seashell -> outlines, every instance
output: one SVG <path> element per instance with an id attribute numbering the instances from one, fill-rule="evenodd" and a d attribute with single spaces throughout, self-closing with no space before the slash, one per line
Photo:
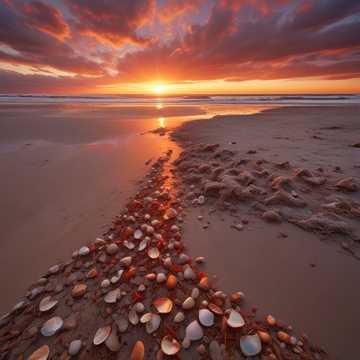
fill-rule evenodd
<path id="1" fill-rule="evenodd" d="M 160 253 L 157 247 L 153 247 L 149 249 L 147 253 L 148 255 L 151 259 L 157 259 L 160 255 Z"/>
<path id="2" fill-rule="evenodd" d="M 87 288 L 87 285 L 83 283 L 82 283 L 74 286 L 71 293 L 74 298 L 79 298 L 83 296 L 86 292 Z"/>
<path id="3" fill-rule="evenodd" d="M 121 294 L 120 289 L 117 289 L 110 291 L 105 295 L 104 299 L 105 303 L 109 304 L 113 304 L 117 302 L 117 301 L 121 296 Z"/>
<path id="4" fill-rule="evenodd" d="M 171 208 L 170 208 L 166 210 L 164 216 L 162 217 L 166 220 L 169 220 L 175 218 L 177 215 L 177 211 L 175 209 Z"/>
<path id="5" fill-rule="evenodd" d="M 60 266 L 58 265 L 52 265 L 54 266 L 50 267 L 48 271 L 50 272 L 48 273 L 55 274 L 60 270 Z"/>
<path id="6" fill-rule="evenodd" d="M 276 324 L 276 320 L 272 315 L 268 315 L 266 318 L 266 322 L 271 326 L 275 326 Z"/>
<path id="7" fill-rule="evenodd" d="M 149 220 L 151 219 L 151 215 L 149 214 L 145 214 L 144 217 L 144 219 L 148 221 Z"/>
<path id="8" fill-rule="evenodd" d="M 144 351 L 145 353 L 144 345 L 142 341 L 137 341 L 134 346 L 130 357 L 130 360 L 143 360 L 144 358 Z"/>
<path id="9" fill-rule="evenodd" d="M 148 274 L 144 277 L 148 280 L 152 281 L 156 279 L 156 274 L 154 273 L 150 273 Z"/>
<path id="10" fill-rule="evenodd" d="M 195 258 L 195 262 L 200 264 L 203 263 L 204 263 L 205 259 L 204 257 L 200 256 Z"/>
<path id="11" fill-rule="evenodd" d="M 210 287 L 210 285 L 208 277 L 204 276 L 206 277 L 203 277 L 200 281 L 198 285 L 200 289 L 202 289 L 204 291 L 208 291 Z"/>
<path id="12" fill-rule="evenodd" d="M 58 301 L 53 299 L 52 301 L 51 296 L 47 296 L 41 300 L 39 304 L 39 308 L 40 312 L 45 312 L 50 310 L 57 305 Z"/>
<path id="13" fill-rule="evenodd" d="M 159 328 L 161 321 L 161 319 L 159 315 L 157 314 L 150 314 L 152 315 L 150 320 L 146 323 L 146 331 L 148 334 L 152 334 L 154 332 Z"/>
<path id="14" fill-rule="evenodd" d="M 169 335 L 167 335 L 162 339 L 161 344 L 161 349 L 164 354 L 167 355 L 171 356 L 174 355 L 179 352 L 181 347 L 178 341 L 173 337 Z"/>
<path id="15" fill-rule="evenodd" d="M 139 229 L 137 229 L 134 233 L 134 238 L 137 240 L 141 239 L 143 236 L 143 232 Z"/>
<path id="16" fill-rule="evenodd" d="M 96 277 L 97 276 L 97 272 L 96 268 L 94 268 L 90 270 L 87 274 L 87 278 L 92 279 Z"/>
<path id="17" fill-rule="evenodd" d="M 134 307 L 135 311 L 139 313 L 140 313 L 144 312 L 145 308 L 144 304 L 140 302 L 139 302 L 135 304 Z"/>
<path id="18" fill-rule="evenodd" d="M 113 276 L 110 280 L 110 281 L 112 284 L 116 284 L 120 279 L 120 277 L 118 276 Z"/>
<path id="19" fill-rule="evenodd" d="M 138 251 L 142 251 L 147 247 L 148 241 L 146 238 L 140 242 L 138 247 Z"/>
<path id="20" fill-rule="evenodd" d="M 192 309 L 195 305 L 195 300 L 191 297 L 189 297 L 183 302 L 182 307 L 184 310 L 188 310 Z"/>
<path id="21" fill-rule="evenodd" d="M 192 268 L 189 265 L 185 268 L 184 273 L 184 278 L 187 280 L 194 280 L 196 279 L 196 275 Z"/>
<path id="22" fill-rule="evenodd" d="M 241 291 L 237 291 L 239 292 L 236 292 L 230 295 L 230 300 L 233 302 L 238 303 L 244 299 L 245 297 L 245 296 Z"/>
<path id="23" fill-rule="evenodd" d="M 106 326 L 98 329 L 95 334 L 93 339 L 93 343 L 96 347 L 97 346 L 101 344 L 106 341 L 107 338 L 109 337 L 112 330 L 111 326 Z"/>
<path id="24" fill-rule="evenodd" d="M 185 338 L 189 339 L 191 341 L 195 341 L 200 340 L 203 336 L 203 330 L 197 320 L 195 320 L 189 324 L 186 328 L 186 333 Z"/>
<path id="25" fill-rule="evenodd" d="M 185 318 L 185 316 L 183 312 L 179 312 L 175 315 L 174 320 L 175 321 L 173 322 L 178 323 L 182 322 Z"/>
<path id="26" fill-rule="evenodd" d="M 132 257 L 130 256 L 126 256 L 128 257 L 125 257 L 120 260 L 120 264 L 126 267 L 130 266 L 132 262 Z"/>
<path id="27" fill-rule="evenodd" d="M 27 360 L 47 360 L 50 352 L 48 345 L 43 345 L 32 353 Z"/>
<path id="28" fill-rule="evenodd" d="M 176 225 L 172 225 L 170 229 L 171 231 L 176 233 L 177 232 L 181 229 Z"/>
<path id="29" fill-rule="evenodd" d="M 85 256 L 89 254 L 90 253 L 90 249 L 86 246 L 84 246 L 80 248 L 78 252 L 79 255 L 81 256 Z"/>
<path id="30" fill-rule="evenodd" d="M 130 323 L 135 326 L 136 325 L 139 323 L 139 317 L 134 309 L 131 309 L 129 312 L 128 316 L 129 320 Z"/>
<path id="31" fill-rule="evenodd" d="M 151 221 L 151 225 L 155 228 L 159 228 L 161 226 L 161 222 L 158 220 L 156 219 Z"/>
<path id="32" fill-rule="evenodd" d="M 135 244 L 134 243 L 127 240 L 126 239 L 123 243 L 125 247 L 129 249 L 130 250 L 134 249 L 135 248 Z"/>
<path id="33" fill-rule="evenodd" d="M 166 285 L 168 289 L 173 289 L 175 288 L 177 283 L 177 279 L 174 275 L 170 274 L 167 279 Z"/>
<path id="34" fill-rule="evenodd" d="M 128 321 L 126 317 L 125 319 L 125 317 L 121 315 L 116 321 L 116 323 L 120 332 L 123 333 L 127 330 L 128 326 Z"/>
<path id="35" fill-rule="evenodd" d="M 272 343 L 272 339 L 271 335 L 267 332 L 258 330 L 260 331 L 257 332 L 262 342 L 266 344 L 270 344 Z"/>
<path id="36" fill-rule="evenodd" d="M 172 265 L 172 261 L 170 257 L 167 257 L 163 262 L 163 263 L 166 268 L 170 268 Z"/>
<path id="37" fill-rule="evenodd" d="M 106 340 L 105 342 L 105 346 L 112 352 L 117 352 L 120 350 L 121 346 L 117 333 L 117 330 L 115 326 L 112 326 L 112 330 L 109 336 Z"/>
<path id="38" fill-rule="evenodd" d="M 210 311 L 206 309 L 200 309 L 199 312 L 199 318 L 200 324 L 206 327 L 211 327 L 214 323 L 214 314 Z"/>
<path id="39" fill-rule="evenodd" d="M 95 239 L 94 244 L 100 246 L 105 245 L 105 243 L 106 243 L 104 239 L 98 237 L 98 238 Z"/>
<path id="40" fill-rule="evenodd" d="M 106 288 L 110 286 L 110 281 L 108 279 L 104 279 L 101 283 L 101 287 L 104 288 Z"/>
<path id="41" fill-rule="evenodd" d="M 142 316 L 140 319 L 140 323 L 146 323 L 151 320 L 151 318 L 153 314 L 149 312 L 147 313 L 146 313 L 143 315 Z"/>
<path id="42" fill-rule="evenodd" d="M 70 356 L 74 356 L 78 354 L 82 346 L 82 341 L 79 339 L 75 340 L 74 340 L 70 343 L 68 348 L 68 352 Z"/>
<path id="43" fill-rule="evenodd" d="M 160 313 L 166 314 L 171 312 L 173 306 L 173 302 L 168 298 L 159 298 L 153 301 L 153 303 L 154 306 L 157 310 Z"/>
<path id="44" fill-rule="evenodd" d="M 282 331 L 278 331 L 277 334 L 278 339 L 282 342 L 289 344 L 291 344 L 290 338 L 292 338 L 288 334 Z"/>
<path id="45" fill-rule="evenodd" d="M 240 313 L 232 309 L 231 310 L 227 319 L 227 325 L 233 328 L 240 328 L 245 325 L 245 322 L 243 318 Z"/>
<path id="46" fill-rule="evenodd" d="M 165 281 L 166 281 L 166 275 L 163 273 L 158 273 L 156 277 L 156 279 L 157 283 L 161 283 Z"/>
<path id="47" fill-rule="evenodd" d="M 58 332 L 63 326 L 63 322 L 62 318 L 56 316 L 51 318 L 44 323 L 41 329 L 41 334 L 46 337 L 51 336 Z"/>
<path id="48" fill-rule="evenodd" d="M 262 348 L 261 341 L 258 335 L 256 334 L 254 335 L 250 335 L 242 336 L 240 339 L 240 347 L 242 352 L 246 357 L 255 356 L 261 352 Z"/>
<path id="49" fill-rule="evenodd" d="M 224 299 L 226 298 L 226 294 L 222 291 L 216 291 L 213 296 L 216 298 Z"/>
<path id="50" fill-rule="evenodd" d="M 119 247 L 114 243 L 107 245 L 106 248 L 106 252 L 110 255 L 114 255 L 119 251 Z"/>

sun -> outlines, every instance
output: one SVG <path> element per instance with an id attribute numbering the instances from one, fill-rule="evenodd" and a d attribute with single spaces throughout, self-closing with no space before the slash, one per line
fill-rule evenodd
<path id="1" fill-rule="evenodd" d="M 163 94 L 165 91 L 166 90 L 165 85 L 160 84 L 155 86 L 154 86 L 152 90 L 153 90 L 153 92 L 159 95 L 159 94 Z"/>

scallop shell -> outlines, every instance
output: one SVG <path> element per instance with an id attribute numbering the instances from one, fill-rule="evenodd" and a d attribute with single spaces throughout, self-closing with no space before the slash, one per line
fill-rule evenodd
<path id="1" fill-rule="evenodd" d="M 157 310 L 160 313 L 166 314 L 171 312 L 173 306 L 173 302 L 168 298 L 159 298 L 153 301 L 153 303 L 154 306 Z"/>
<path id="2" fill-rule="evenodd" d="M 113 304 L 117 302 L 121 295 L 120 289 L 117 289 L 110 291 L 105 295 L 104 299 L 105 303 L 109 304 Z"/>
<path id="3" fill-rule="evenodd" d="M 44 323 L 41 329 L 41 334 L 46 337 L 51 336 L 58 332 L 63 326 L 63 322 L 62 318 L 56 316 L 51 318 Z"/>
<path id="4" fill-rule="evenodd" d="M 112 328 L 110 327 L 112 326 L 106 326 L 98 329 L 95 334 L 93 341 L 93 344 L 96 346 L 101 344 L 106 341 L 106 339 L 110 336 Z"/>
<path id="5" fill-rule="evenodd" d="M 232 327 L 233 328 L 240 328 L 245 325 L 245 322 L 243 318 L 240 313 L 232 309 L 229 314 L 229 318 L 228 316 L 227 321 L 228 326 Z"/>
<path id="6" fill-rule="evenodd" d="M 203 336 L 203 330 L 197 320 L 195 320 L 189 324 L 186 328 L 186 335 L 185 337 L 191 341 L 193 341 L 200 340 Z"/>
<path id="7" fill-rule="evenodd" d="M 131 355 L 130 360 L 143 360 L 144 358 L 144 351 L 145 353 L 144 345 L 142 341 L 137 341 L 134 346 Z"/>
<path id="8" fill-rule="evenodd" d="M 150 321 L 149 320 L 146 324 L 146 331 L 148 334 L 152 334 L 154 332 L 159 328 L 161 321 L 161 319 L 159 315 L 157 314 L 152 314 Z"/>
<path id="9" fill-rule="evenodd" d="M 149 249 L 147 253 L 148 255 L 151 259 L 157 259 L 160 255 L 160 253 L 157 247 L 153 247 Z"/>
<path id="10" fill-rule="evenodd" d="M 200 309 L 199 312 L 199 318 L 200 324 L 206 327 L 211 327 L 214 323 L 214 314 L 210 311 L 207 309 Z"/>
<path id="11" fill-rule="evenodd" d="M 47 360 L 50 352 L 48 345 L 44 345 L 42 346 L 33 352 L 27 360 Z"/>
<path id="12" fill-rule="evenodd" d="M 240 339 L 240 347 L 243 354 L 248 357 L 253 356 L 254 356 L 260 353 L 262 349 L 261 341 L 258 335 L 256 334 L 252 335 L 242 336 Z"/>
<path id="13" fill-rule="evenodd" d="M 145 313 L 145 314 L 141 316 L 140 321 L 140 323 L 146 323 L 151 320 L 153 314 L 151 313 Z"/>
<path id="14" fill-rule="evenodd" d="M 182 307 L 184 310 L 188 310 L 193 308 L 195 305 L 195 300 L 191 297 L 187 297 L 189 298 L 186 298 L 182 305 Z"/>
<path id="15" fill-rule="evenodd" d="M 141 239 L 143 236 L 143 232 L 139 229 L 137 229 L 134 233 L 134 238 L 137 240 Z"/>
<path id="16" fill-rule="evenodd" d="M 58 301 L 50 298 L 52 297 L 50 296 L 46 296 L 48 297 L 43 298 L 39 304 L 39 308 L 40 312 L 45 312 L 50 310 L 57 305 Z"/>
<path id="17" fill-rule="evenodd" d="M 162 339 L 161 344 L 161 349 L 163 353 L 170 356 L 174 355 L 180 351 L 181 347 L 179 343 L 176 339 L 169 335 L 167 335 Z"/>
<path id="18" fill-rule="evenodd" d="M 174 320 L 175 321 L 173 322 L 178 323 L 182 322 L 185 318 L 185 316 L 183 312 L 179 312 L 175 315 Z"/>

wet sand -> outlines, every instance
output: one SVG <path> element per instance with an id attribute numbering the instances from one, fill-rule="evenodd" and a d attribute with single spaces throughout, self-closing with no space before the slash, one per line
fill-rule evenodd
<path id="1" fill-rule="evenodd" d="M 360 290 L 357 285 L 360 273 L 359 248 L 360 223 L 359 218 L 346 218 L 353 228 L 353 239 L 349 240 L 352 245 L 351 252 L 341 244 L 345 237 L 329 235 L 321 236 L 313 232 L 306 231 L 285 221 L 278 224 L 266 223 L 248 204 L 234 211 L 235 206 L 225 211 L 219 210 L 210 198 L 203 206 L 194 206 L 189 202 L 186 221 L 185 241 L 193 257 L 200 255 L 207 257 L 206 270 L 215 275 L 224 290 L 230 292 L 240 289 L 247 295 L 250 303 L 259 306 L 260 313 L 271 313 L 305 332 L 316 342 L 324 347 L 335 359 L 354 359 L 357 355 L 357 338 L 360 328 L 357 308 L 360 300 Z M 274 109 L 256 115 L 219 117 L 204 122 L 194 121 L 185 124 L 174 133 L 175 138 L 191 155 L 193 160 L 207 163 L 196 150 L 190 150 L 193 143 L 220 144 L 219 149 L 227 149 L 235 152 L 224 162 L 219 158 L 212 160 L 221 166 L 228 167 L 239 160 L 264 161 L 258 168 L 271 169 L 270 175 L 282 173 L 273 166 L 289 161 L 292 168 L 306 168 L 313 172 L 320 167 L 328 181 L 320 190 L 310 190 L 308 194 L 303 194 L 312 207 L 308 214 L 321 210 L 321 202 L 326 203 L 327 196 L 343 196 L 359 205 L 360 191 L 349 193 L 336 192 L 330 184 L 338 179 L 351 176 L 359 186 L 360 176 L 360 149 L 350 146 L 358 143 L 360 134 L 359 107 L 297 108 Z M 190 192 L 202 188 L 196 184 L 192 191 L 189 187 L 191 181 L 189 173 L 196 174 L 197 170 L 187 170 L 182 175 L 188 183 L 185 187 L 185 198 Z M 278 206 L 269 206 L 281 208 L 285 220 L 290 208 Z M 244 230 L 237 231 L 232 226 L 241 223 Z M 246 161 L 240 167 L 246 168 Z M 199 214 L 204 219 L 198 220 Z"/>

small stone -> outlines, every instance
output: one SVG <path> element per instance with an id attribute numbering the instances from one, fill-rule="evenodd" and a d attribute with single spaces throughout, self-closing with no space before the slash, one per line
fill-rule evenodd
<path id="1" fill-rule="evenodd" d="M 196 348 L 197 352 L 201 355 L 204 355 L 206 353 L 206 349 L 204 345 L 205 344 L 201 344 Z"/>
<path id="2" fill-rule="evenodd" d="M 175 315 L 174 320 L 174 322 L 177 323 L 181 323 L 185 318 L 185 317 L 184 313 L 180 312 L 179 312 Z"/>
<path id="3" fill-rule="evenodd" d="M 166 275 L 163 273 L 158 273 L 156 277 L 157 284 L 158 283 L 162 283 L 166 281 Z"/>
<path id="4" fill-rule="evenodd" d="M 113 243 L 111 244 L 110 244 L 106 246 L 106 250 L 107 254 L 112 255 L 116 254 L 119 250 L 119 246 L 118 248 L 117 244 Z"/>
<path id="5" fill-rule="evenodd" d="M 211 341 L 209 347 L 209 351 L 210 359 L 213 360 L 223 360 L 224 358 L 222 355 L 221 348 L 219 344 L 216 340 L 212 340 L 214 341 Z"/>
<path id="6" fill-rule="evenodd" d="M 281 222 L 282 220 L 282 219 L 278 212 L 271 210 L 267 211 L 265 211 L 262 216 L 263 219 L 269 222 Z"/>
<path id="7" fill-rule="evenodd" d="M 87 289 L 87 285 L 83 283 L 81 284 L 79 284 L 75 285 L 71 292 L 73 297 L 75 298 L 79 298 L 83 296 L 86 293 Z"/>
<path id="8" fill-rule="evenodd" d="M 70 356 L 74 356 L 78 354 L 82 346 L 82 340 L 78 340 L 80 339 L 76 340 L 73 340 L 70 344 L 68 350 L 68 352 Z"/>
<path id="9" fill-rule="evenodd" d="M 90 253 L 90 249 L 86 246 L 84 246 L 80 248 L 78 252 L 79 255 L 81 256 L 85 256 L 89 254 Z"/>
<path id="10" fill-rule="evenodd" d="M 101 285 L 99 285 L 103 288 L 106 288 L 110 286 L 110 280 L 108 279 L 104 279 L 101 283 Z"/>

